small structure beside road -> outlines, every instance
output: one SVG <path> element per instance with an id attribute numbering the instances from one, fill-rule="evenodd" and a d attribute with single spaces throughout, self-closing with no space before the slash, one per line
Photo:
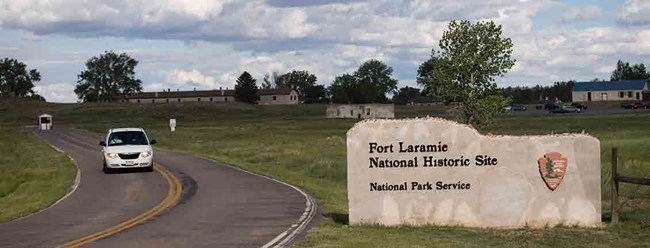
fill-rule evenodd
<path id="1" fill-rule="evenodd" d="M 51 130 L 52 128 L 52 115 L 46 114 L 42 114 L 38 116 L 38 122 L 40 131 L 41 130 Z"/>
<path id="2" fill-rule="evenodd" d="M 334 104 L 327 106 L 326 115 L 327 118 L 342 118 L 361 119 L 365 119 L 382 118 L 391 119 L 395 117 L 394 112 L 394 104 Z"/>

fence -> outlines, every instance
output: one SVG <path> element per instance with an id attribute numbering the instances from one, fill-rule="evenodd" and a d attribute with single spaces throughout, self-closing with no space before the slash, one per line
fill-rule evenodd
<path id="1" fill-rule="evenodd" d="M 611 214 L 612 212 L 611 221 L 613 223 L 619 222 L 619 215 L 620 207 L 618 198 L 619 194 L 619 183 L 627 183 L 643 185 L 650 185 L 650 178 L 642 178 L 623 176 L 618 175 L 618 169 L 619 151 L 617 147 L 613 147 L 612 150 L 611 176 L 611 188 L 610 192 L 611 208 Z"/>

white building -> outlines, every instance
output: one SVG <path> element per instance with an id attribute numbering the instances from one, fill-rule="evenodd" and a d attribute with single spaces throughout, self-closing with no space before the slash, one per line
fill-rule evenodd
<path id="1" fill-rule="evenodd" d="M 326 113 L 326 118 L 346 118 L 361 119 L 384 118 L 389 119 L 395 117 L 394 112 L 394 104 L 333 104 L 327 106 Z"/>
<path id="2" fill-rule="evenodd" d="M 644 80 L 627 80 L 623 81 L 583 82 L 575 83 L 572 90 L 572 101 L 577 102 L 606 101 L 650 101 L 650 92 L 648 86 L 648 82 Z"/>

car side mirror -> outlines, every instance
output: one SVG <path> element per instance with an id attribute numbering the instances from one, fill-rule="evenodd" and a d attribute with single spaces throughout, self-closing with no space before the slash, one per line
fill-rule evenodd
<path id="1" fill-rule="evenodd" d="M 151 140 L 150 141 L 150 145 L 153 145 L 157 143 L 158 142 L 154 139 L 153 139 Z"/>
<path id="2" fill-rule="evenodd" d="M 101 146 L 106 146 L 106 145 L 105 141 L 100 141 L 99 144 Z"/>

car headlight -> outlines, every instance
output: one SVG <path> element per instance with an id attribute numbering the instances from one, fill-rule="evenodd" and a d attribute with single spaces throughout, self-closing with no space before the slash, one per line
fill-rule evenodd
<path id="1" fill-rule="evenodd" d="M 146 152 L 142 152 L 141 155 L 143 158 L 146 158 L 152 155 L 152 152 L 150 151 L 144 151 Z"/>
<path id="2" fill-rule="evenodd" d="M 117 153 L 105 153 L 106 157 L 113 159 L 117 158 Z"/>

